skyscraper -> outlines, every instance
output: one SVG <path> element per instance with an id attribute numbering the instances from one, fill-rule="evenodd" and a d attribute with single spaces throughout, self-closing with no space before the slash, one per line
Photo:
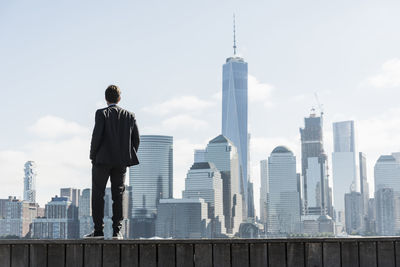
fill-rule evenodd
<path id="1" fill-rule="evenodd" d="M 213 163 L 207 162 L 195 162 L 188 172 L 185 182 L 185 189 L 183 193 L 183 198 L 202 198 L 208 204 L 208 217 L 211 221 L 211 237 L 218 237 L 226 233 L 225 220 L 223 213 L 223 184 L 220 173 Z"/>
<path id="2" fill-rule="evenodd" d="M 269 190 L 268 189 L 268 161 L 266 160 L 261 160 L 260 163 L 260 214 L 260 221 L 265 225 L 267 222 L 267 194 Z"/>
<path id="3" fill-rule="evenodd" d="M 345 205 L 344 204 L 344 200 L 345 194 L 354 191 L 359 192 L 359 180 L 357 176 L 355 144 L 354 121 L 344 121 L 333 123 L 334 152 L 332 154 L 333 180 L 334 204 L 335 210 L 338 212 L 344 212 Z"/>
<path id="4" fill-rule="evenodd" d="M 349 234 L 355 233 L 357 234 L 361 234 L 364 230 L 363 206 L 363 201 L 361 192 L 352 191 L 351 193 L 346 193 L 345 196 L 345 220 L 346 232 Z"/>
<path id="5" fill-rule="evenodd" d="M 231 141 L 223 135 L 219 135 L 208 143 L 205 155 L 205 160 L 208 162 L 212 162 L 220 172 L 223 183 L 223 204 L 225 220 L 225 224 L 228 233 L 234 234 L 239 231 L 240 224 L 243 222 L 244 217 L 242 213 L 243 208 L 242 197 L 240 190 L 239 165 L 237 149 Z"/>
<path id="6" fill-rule="evenodd" d="M 290 150 L 283 146 L 277 146 L 272 152 L 268 160 L 268 183 L 267 204 L 267 233 L 275 235 L 285 235 L 291 233 L 295 233 L 300 231 L 300 192 L 298 192 L 296 166 L 296 158 Z"/>
<path id="7" fill-rule="evenodd" d="M 304 181 L 304 198 L 305 214 L 323 215 L 328 214 L 332 217 L 332 207 L 330 207 L 331 200 L 330 198 L 330 194 L 327 157 L 324 152 L 323 143 L 323 117 L 321 112 L 321 117 L 317 117 L 314 109 L 308 118 L 305 118 L 305 128 L 300 128 L 301 140 L 302 162 L 302 172 Z"/>
<path id="8" fill-rule="evenodd" d="M 380 156 L 374 167 L 375 191 L 381 188 L 392 188 L 396 192 L 400 192 L 400 153 L 393 153 L 390 155 L 384 155 Z"/>
<path id="9" fill-rule="evenodd" d="M 23 200 L 28 202 L 35 203 L 36 201 L 36 175 L 37 177 L 36 165 L 34 161 L 27 161 L 24 166 L 24 198 Z"/>
<path id="10" fill-rule="evenodd" d="M 392 235 L 400 233 L 400 153 L 393 153 L 390 155 L 384 155 L 380 156 L 374 167 L 375 191 L 376 219 L 376 230 L 379 235 Z"/>
<path id="11" fill-rule="evenodd" d="M 172 198 L 173 194 L 173 136 L 151 135 L 143 135 L 139 138 L 141 139 L 140 147 L 138 151 L 138 156 L 140 164 L 129 168 L 130 175 L 129 184 L 132 188 L 132 213 L 131 225 L 132 231 L 131 235 L 136 238 L 143 237 L 150 237 L 154 236 L 155 223 L 155 219 L 157 211 L 157 207 L 160 199 Z"/>
<path id="12" fill-rule="evenodd" d="M 236 54 L 236 48 L 235 27 L 234 29 L 234 55 L 226 59 L 226 62 L 223 66 L 222 103 L 222 135 L 223 135 L 230 139 L 237 148 L 239 156 L 241 185 L 240 186 L 240 191 L 243 197 L 243 202 L 244 214 L 247 215 L 248 171 L 248 67 L 246 62 Z"/>
<path id="13" fill-rule="evenodd" d="M 363 202 L 363 216 L 367 218 L 368 212 L 369 190 L 369 186 L 367 178 L 367 168 L 366 157 L 364 153 L 360 152 L 359 153 L 359 171 L 360 187 L 360 191 L 362 196 Z"/>

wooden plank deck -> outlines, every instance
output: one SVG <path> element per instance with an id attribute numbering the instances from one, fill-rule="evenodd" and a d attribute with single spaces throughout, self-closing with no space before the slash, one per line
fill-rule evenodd
<path id="1" fill-rule="evenodd" d="M 61 267 L 68 266 L 86 267 L 90 266 L 117 267 L 123 266 L 148 267 L 178 267 L 182 266 L 187 267 L 222 267 L 226 266 L 251 267 L 267 266 L 276 267 L 304 266 L 309 267 L 357 266 L 364 267 L 395 267 L 400 261 L 400 237 L 380 237 L 376 238 L 343 238 L 339 239 L 331 238 L 283 239 L 240 239 L 162 240 L 122 240 L 118 241 L 106 240 L 97 241 L 81 240 L 0 240 L 0 267 L 29 266 L 50 266 Z"/>

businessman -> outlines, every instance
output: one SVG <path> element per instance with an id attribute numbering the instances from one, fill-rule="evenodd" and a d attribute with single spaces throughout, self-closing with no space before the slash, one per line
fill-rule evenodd
<path id="1" fill-rule="evenodd" d="M 103 221 L 104 213 L 104 198 L 106 185 L 109 177 L 111 181 L 111 188 L 113 204 L 112 205 L 113 214 L 112 218 L 113 224 L 113 235 L 112 239 L 123 239 L 121 231 L 123 216 L 123 196 L 125 189 L 125 185 L 126 167 L 139 164 L 137 153 L 140 141 L 138 128 L 136 123 L 135 114 L 123 109 L 117 105 L 121 99 L 121 93 L 120 88 L 114 85 L 110 85 L 105 92 L 105 97 L 108 107 L 97 110 L 95 116 L 95 124 L 92 136 L 90 151 L 90 158 L 92 162 L 92 214 L 94 225 L 94 231 L 83 238 L 100 239 L 104 239 L 104 225 Z"/>

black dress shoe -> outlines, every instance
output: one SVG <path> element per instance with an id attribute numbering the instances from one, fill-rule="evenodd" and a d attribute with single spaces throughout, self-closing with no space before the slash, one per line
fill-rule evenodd
<path id="1" fill-rule="evenodd" d="M 102 232 L 96 232 L 94 231 L 91 233 L 83 236 L 84 239 L 104 239 L 104 233 Z"/>
<path id="2" fill-rule="evenodd" d="M 121 232 L 115 232 L 117 233 L 113 233 L 112 240 L 123 240 L 123 236 Z"/>

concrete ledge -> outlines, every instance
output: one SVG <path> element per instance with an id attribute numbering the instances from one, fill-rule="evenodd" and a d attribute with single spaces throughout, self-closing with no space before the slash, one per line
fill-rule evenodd
<path id="1" fill-rule="evenodd" d="M 380 237 L 376 238 L 313 238 L 273 239 L 236 239 L 166 240 L 124 240 L 120 241 L 104 240 L 0 240 L 0 267 L 19 266 L 54 266 L 58 267 L 101 266 L 105 267 L 110 266 L 166 266 L 181 267 L 200 266 L 236 266 L 241 267 L 252 266 L 292 266 L 296 267 L 307 266 L 372 266 L 383 267 L 400 266 L 400 237 Z"/>

